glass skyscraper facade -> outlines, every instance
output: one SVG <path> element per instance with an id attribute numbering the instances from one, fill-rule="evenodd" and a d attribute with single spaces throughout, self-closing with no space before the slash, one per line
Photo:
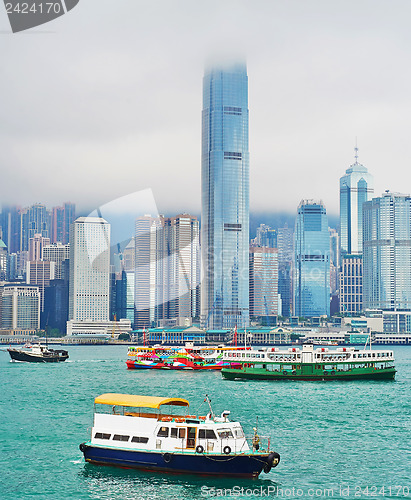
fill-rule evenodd
<path id="1" fill-rule="evenodd" d="M 357 161 L 358 157 L 357 154 L 358 148 L 354 148 L 356 152 L 355 161 L 346 171 L 346 174 L 340 178 L 340 225 L 341 255 L 352 254 L 362 254 L 363 225 L 362 218 L 363 217 L 362 210 L 363 203 L 369 200 L 374 192 L 373 185 L 373 177 L 368 172 L 367 168 Z"/>
<path id="2" fill-rule="evenodd" d="M 328 227 L 328 220 L 325 207 L 321 201 L 304 200 L 299 204 L 296 221 L 294 239 L 294 314 L 301 317 L 308 317 L 325 315 L 329 316 L 330 312 L 330 239 Z"/>
<path id="3" fill-rule="evenodd" d="M 203 82 L 202 143 L 202 206 L 201 229 L 202 260 L 201 315 L 202 325 L 211 329 L 249 326 L 249 264 L 248 260 L 249 238 L 249 169 L 248 80 L 246 67 L 243 63 L 222 68 L 213 68 L 206 71 Z"/>
<path id="4" fill-rule="evenodd" d="M 365 203 L 363 207 L 364 215 L 363 294 L 364 308 L 371 309 L 396 310 L 411 310 L 411 196 L 387 192 L 381 196 Z"/>

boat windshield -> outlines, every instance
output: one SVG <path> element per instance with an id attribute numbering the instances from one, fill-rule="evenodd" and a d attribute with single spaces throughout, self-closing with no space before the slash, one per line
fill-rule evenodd
<path id="1" fill-rule="evenodd" d="M 218 434 L 221 440 L 222 439 L 230 439 L 234 438 L 234 437 L 231 430 L 228 428 L 225 428 L 221 429 L 217 429 Z"/>

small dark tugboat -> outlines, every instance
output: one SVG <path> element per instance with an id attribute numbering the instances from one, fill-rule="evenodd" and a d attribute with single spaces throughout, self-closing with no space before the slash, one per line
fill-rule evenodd
<path id="1" fill-rule="evenodd" d="M 12 361 L 31 362 L 43 363 L 46 362 L 59 362 L 64 361 L 69 358 L 68 352 L 65 350 L 58 350 L 50 349 L 46 346 L 39 344 L 32 346 L 27 349 L 9 348 L 7 350 L 9 353 Z"/>

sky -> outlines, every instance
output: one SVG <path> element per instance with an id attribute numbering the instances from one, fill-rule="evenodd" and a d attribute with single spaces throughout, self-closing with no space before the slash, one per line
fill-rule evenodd
<path id="1" fill-rule="evenodd" d="M 51 206 L 67 201 L 75 202 L 79 210 L 91 210 L 150 189 L 159 213 L 200 212 L 202 79 L 205 66 L 213 61 L 246 59 L 249 79 L 250 141 L 250 211 L 274 213 L 285 212 L 295 213 L 301 199 L 322 199 L 329 214 L 339 214 L 339 179 L 354 160 L 354 145 L 357 137 L 360 160 L 374 176 L 376 196 L 387 189 L 408 194 L 411 190 L 410 92 L 411 86 L 411 33 L 409 26 L 411 3 L 407 0 L 225 0 L 201 2 L 186 1 L 82 0 L 72 11 L 54 21 L 27 31 L 12 35 L 4 7 L 0 4 L 0 167 L 1 171 L 0 204 L 28 205 L 39 201 Z"/>

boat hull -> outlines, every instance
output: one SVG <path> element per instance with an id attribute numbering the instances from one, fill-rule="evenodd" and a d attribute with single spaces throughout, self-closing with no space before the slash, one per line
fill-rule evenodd
<path id="1" fill-rule="evenodd" d="M 358 380 L 362 379 L 383 380 L 394 379 L 396 371 L 393 367 L 380 370 L 372 369 L 354 370 L 346 372 L 332 371 L 315 373 L 309 374 L 305 373 L 277 372 L 272 372 L 262 369 L 253 369 L 247 370 L 228 368 L 222 368 L 222 374 L 223 378 L 231 380 L 238 379 L 282 380 L 303 380 L 307 381 L 324 380 Z"/>
<path id="2" fill-rule="evenodd" d="M 257 477 L 267 464 L 268 453 L 264 453 L 233 455 L 219 455 L 180 453 L 174 453 L 119 449 L 99 447 L 84 442 L 79 446 L 87 462 L 98 465 L 108 465 L 117 467 L 173 473 L 182 473 L 217 476 L 238 477 Z"/>
<path id="3" fill-rule="evenodd" d="M 161 362 L 155 363 L 144 363 L 133 360 L 127 360 L 126 363 L 128 369 L 145 369 L 168 370 L 192 370 L 196 371 L 213 370 L 221 370 L 224 364 L 208 364 L 202 365 L 180 364 L 176 365 L 170 364 L 165 364 Z"/>
<path id="4" fill-rule="evenodd" d="M 64 352 L 67 354 L 60 354 L 56 352 L 55 354 L 48 356 L 44 356 L 32 354 L 33 353 L 12 349 L 8 349 L 10 356 L 13 361 L 29 362 L 40 363 L 49 363 L 62 362 L 69 358 L 68 353 Z"/>

